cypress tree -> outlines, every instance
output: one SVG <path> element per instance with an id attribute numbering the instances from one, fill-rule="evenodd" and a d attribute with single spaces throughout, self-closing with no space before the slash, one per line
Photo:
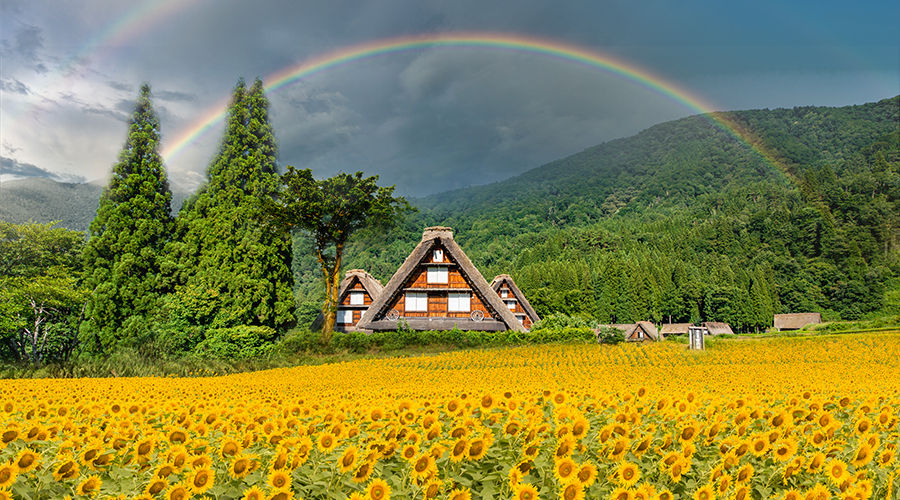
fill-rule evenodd
<path id="1" fill-rule="evenodd" d="M 152 108 L 149 85 L 143 84 L 129 126 L 129 133 L 118 161 L 113 168 L 112 176 L 100 199 L 97 214 L 90 226 L 90 237 L 84 250 L 85 282 L 91 293 L 85 305 L 85 321 L 82 327 L 82 339 L 89 350 L 96 353 L 110 350 L 123 341 L 141 341 L 136 337 L 143 327 L 146 316 L 155 309 L 160 295 L 159 262 L 161 252 L 172 229 L 171 194 L 161 156 L 158 151 L 160 138 L 158 118 Z"/>
<path id="2" fill-rule="evenodd" d="M 174 301 L 181 317 L 192 325 L 214 328 L 229 328 L 243 325 L 268 327 L 274 329 L 284 328 L 293 321 L 293 306 L 291 259 L 292 253 L 290 235 L 267 227 L 263 223 L 260 199 L 273 197 L 280 185 L 276 160 L 276 145 L 268 117 L 268 101 L 264 95 L 262 82 L 257 80 L 248 90 L 242 80 L 237 83 L 229 110 L 224 138 L 217 154 L 207 171 L 207 183 L 184 207 L 177 220 L 179 241 L 171 246 L 171 272 L 178 290 Z"/>

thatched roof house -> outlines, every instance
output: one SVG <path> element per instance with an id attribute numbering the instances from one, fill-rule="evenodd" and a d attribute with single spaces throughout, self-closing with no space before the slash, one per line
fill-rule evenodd
<path id="1" fill-rule="evenodd" d="M 358 328 L 369 330 L 395 330 L 402 325 L 418 330 L 440 330 L 451 329 L 492 331 L 505 330 L 526 331 L 524 327 L 481 274 L 454 240 L 452 229 L 448 227 L 430 227 L 425 229 L 421 241 L 412 251 L 359 321 Z"/>
<path id="2" fill-rule="evenodd" d="M 688 330 L 692 323 L 670 323 L 662 325 L 660 332 L 660 336 L 665 337 L 671 335 L 688 335 Z"/>
<path id="3" fill-rule="evenodd" d="M 495 277 L 491 283 L 491 288 L 499 295 L 501 299 L 514 314 L 526 329 L 530 329 L 532 325 L 540 320 L 540 318 L 520 289 L 519 289 L 510 275 L 506 274 L 502 274 Z"/>
<path id="4" fill-rule="evenodd" d="M 352 269 L 346 271 L 344 279 L 340 282 L 339 289 L 337 315 L 334 330 L 344 332 L 356 330 L 359 320 L 375 299 L 384 290 L 381 282 L 362 269 Z M 312 325 L 312 330 L 319 330 L 324 320 L 321 312 Z"/>
<path id="5" fill-rule="evenodd" d="M 710 335 L 731 334 L 735 333 L 732 330 L 732 329 L 728 323 L 720 322 L 705 322 L 701 324 L 708 330 L 704 333 Z"/>
<path id="6" fill-rule="evenodd" d="M 795 313 L 793 314 L 775 314 L 773 323 L 775 328 L 779 330 L 793 330 L 800 329 L 809 324 L 817 324 L 822 322 L 820 313 Z"/>
<path id="7" fill-rule="evenodd" d="M 598 329 L 606 327 L 613 328 L 623 331 L 625 341 L 654 341 L 659 340 L 659 333 L 656 327 L 652 322 L 646 321 L 629 324 L 600 324 L 595 332 L 599 333 Z"/>

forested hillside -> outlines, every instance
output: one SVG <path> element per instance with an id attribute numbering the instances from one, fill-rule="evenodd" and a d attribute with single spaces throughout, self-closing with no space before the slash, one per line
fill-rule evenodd
<path id="1" fill-rule="evenodd" d="M 822 311 L 830 318 L 852 319 L 897 305 L 900 269 L 900 135 L 898 131 L 899 97 L 874 103 L 840 108 L 811 107 L 734 112 L 732 118 L 764 140 L 765 147 L 779 156 L 779 169 L 701 115 L 661 124 L 628 138 L 611 141 L 499 183 L 449 192 L 413 201 L 421 210 L 387 238 L 380 234 L 358 239 L 349 250 L 346 268 L 361 267 L 385 282 L 417 241 L 423 226 L 439 224 L 455 227 L 457 240 L 487 278 L 510 272 L 540 313 L 586 314 L 604 322 L 725 320 L 745 330 L 768 326 L 776 312 Z M 300 303 L 317 304 L 317 277 L 307 241 L 298 240 L 294 249 Z"/>

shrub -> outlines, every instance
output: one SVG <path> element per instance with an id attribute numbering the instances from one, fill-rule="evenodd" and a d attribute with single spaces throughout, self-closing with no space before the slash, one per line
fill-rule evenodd
<path id="1" fill-rule="evenodd" d="M 218 358 L 247 359 L 265 357 L 271 353 L 273 346 L 272 341 L 276 335 L 276 331 L 272 327 L 243 325 L 234 327 L 213 329 L 207 330 L 205 339 L 195 348 L 195 354 L 201 357 Z"/>

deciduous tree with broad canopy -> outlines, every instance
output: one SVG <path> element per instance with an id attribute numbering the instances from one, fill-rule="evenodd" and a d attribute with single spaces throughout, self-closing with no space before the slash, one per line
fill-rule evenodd
<path id="1" fill-rule="evenodd" d="M 413 209 L 404 198 L 394 196 L 394 186 L 386 187 L 377 185 L 378 176 L 364 177 L 362 171 L 352 174 L 342 173 L 330 178 L 319 180 L 314 178 L 310 169 L 297 169 L 288 165 L 286 173 L 282 175 L 283 186 L 273 201 L 265 203 L 265 210 L 274 226 L 304 231 L 314 239 L 317 259 L 320 265 L 326 291 L 322 312 L 324 317 L 322 332 L 323 341 L 329 339 L 335 323 L 343 254 L 346 243 L 354 232 L 365 227 L 389 227 L 398 222 L 403 215 Z"/>

